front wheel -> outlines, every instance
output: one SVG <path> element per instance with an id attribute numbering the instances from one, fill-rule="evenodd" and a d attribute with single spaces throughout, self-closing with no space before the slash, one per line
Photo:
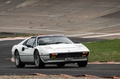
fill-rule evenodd
<path id="1" fill-rule="evenodd" d="M 82 67 L 86 67 L 88 62 L 89 61 L 80 61 L 76 63 L 79 65 L 77 66 Z"/>
<path id="2" fill-rule="evenodd" d="M 34 61 L 35 65 L 37 68 L 41 68 L 45 67 L 45 65 L 42 61 L 41 59 L 38 51 L 35 51 L 34 57 Z"/>
<path id="3" fill-rule="evenodd" d="M 21 62 L 20 56 L 17 50 L 15 53 L 15 64 L 17 68 L 21 68 L 25 67 L 25 64 Z"/>

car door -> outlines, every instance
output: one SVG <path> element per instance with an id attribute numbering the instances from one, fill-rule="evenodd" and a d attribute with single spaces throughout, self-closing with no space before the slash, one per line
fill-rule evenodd
<path id="1" fill-rule="evenodd" d="M 27 62 L 34 62 L 33 54 L 34 50 L 34 48 L 36 45 L 36 39 L 37 38 L 33 37 L 27 40 L 27 41 L 23 43 L 23 46 L 21 50 L 22 50 L 21 56 L 22 58 L 21 57 L 22 61 Z"/>

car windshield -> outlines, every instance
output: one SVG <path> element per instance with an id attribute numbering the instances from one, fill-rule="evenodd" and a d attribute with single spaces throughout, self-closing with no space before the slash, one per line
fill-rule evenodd
<path id="1" fill-rule="evenodd" d="M 38 42 L 37 40 L 38 45 L 42 45 L 55 44 L 65 43 L 66 44 L 72 44 L 73 42 L 69 39 L 67 37 L 61 36 L 47 36 L 43 37 L 38 37 Z"/>

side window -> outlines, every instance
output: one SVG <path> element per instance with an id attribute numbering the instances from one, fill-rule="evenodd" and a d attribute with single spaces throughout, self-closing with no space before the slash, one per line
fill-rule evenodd
<path id="1" fill-rule="evenodd" d="M 35 41 L 36 41 L 34 37 L 32 38 L 31 38 L 24 42 L 23 45 L 29 45 L 35 47 L 36 46 Z"/>

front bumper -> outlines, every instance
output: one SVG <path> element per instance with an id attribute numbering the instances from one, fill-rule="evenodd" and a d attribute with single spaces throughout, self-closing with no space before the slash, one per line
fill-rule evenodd
<path id="1" fill-rule="evenodd" d="M 75 63 L 81 61 L 87 61 L 88 59 L 88 57 L 83 57 L 79 58 L 61 58 L 49 59 L 43 59 L 45 58 L 42 59 L 44 63 L 47 63 L 45 64 L 50 63 L 63 63 L 61 62 L 68 63 Z"/>
<path id="2" fill-rule="evenodd" d="M 53 63 L 66 62 L 73 62 L 86 61 L 88 60 L 89 52 L 74 52 L 70 53 L 52 53 L 48 55 L 43 55 L 39 57 L 43 60 L 44 63 Z"/>

